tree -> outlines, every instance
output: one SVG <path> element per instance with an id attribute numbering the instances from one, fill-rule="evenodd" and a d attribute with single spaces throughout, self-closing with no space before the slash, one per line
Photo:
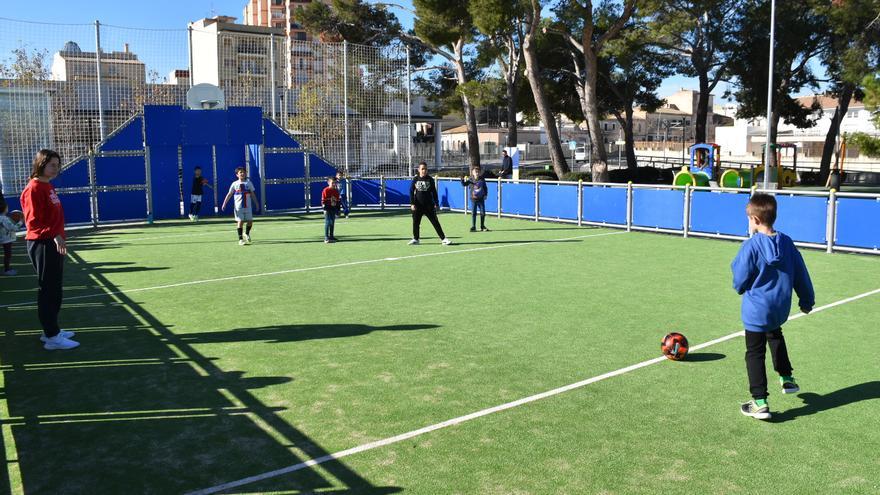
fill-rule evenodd
<path id="1" fill-rule="evenodd" d="M 634 108 L 639 107 L 650 113 L 655 110 L 664 102 L 655 94 L 664 78 L 671 75 L 673 61 L 670 56 L 653 45 L 650 40 L 650 27 L 641 19 L 633 18 L 617 39 L 609 41 L 599 60 L 599 79 L 600 109 L 614 115 L 623 130 L 628 168 L 632 177 L 637 166 L 634 148 L 633 121 Z M 597 29 L 602 30 L 617 17 L 610 9 L 597 17 Z"/>
<path id="2" fill-rule="evenodd" d="M 880 72 L 864 77 L 862 84 L 864 88 L 865 96 L 864 100 L 865 108 L 872 112 L 872 123 L 876 129 L 880 129 Z M 861 153 L 869 157 L 880 158 L 880 137 L 872 136 L 862 133 L 857 133 L 852 136 L 852 143 L 859 147 Z"/>
<path id="3" fill-rule="evenodd" d="M 517 87 L 520 80 L 523 55 L 522 50 L 524 36 L 525 11 L 529 4 L 523 0 L 471 0 L 470 7 L 475 26 L 486 38 L 478 51 L 485 56 L 491 56 L 496 60 L 504 83 L 507 109 L 507 146 L 514 147 L 518 144 L 516 115 L 518 111 L 517 96 Z"/>
<path id="4" fill-rule="evenodd" d="M 30 51 L 24 46 L 20 46 L 12 50 L 12 56 L 11 60 L 8 59 L 0 63 L 0 78 L 5 79 L 4 85 L 8 86 L 14 83 L 18 85 L 25 84 L 32 84 L 49 79 L 50 73 L 47 63 L 48 55 L 48 50 L 38 50 Z"/>
<path id="5" fill-rule="evenodd" d="M 541 69 L 537 53 L 537 40 L 539 31 L 543 32 L 541 21 L 541 0 L 530 0 L 530 8 L 525 11 L 525 20 L 527 28 L 523 43 L 523 51 L 526 64 L 526 73 L 533 95 L 536 109 L 547 134 L 551 161 L 555 172 L 559 178 L 570 171 L 562 150 L 561 143 L 555 117 L 540 77 Z"/>
<path id="6" fill-rule="evenodd" d="M 831 48 L 822 59 L 831 80 L 829 94 L 837 98 L 837 104 L 825 140 L 820 166 L 820 183 L 824 183 L 830 171 L 832 158 L 838 160 L 835 151 L 842 118 L 847 112 L 852 98 L 860 99 L 864 96 L 861 85 L 863 80 L 870 79 L 870 74 L 877 69 L 880 56 L 880 22 L 877 21 L 878 8 L 875 0 L 846 0 L 827 4 L 820 4 L 816 7 L 829 17 Z"/>
<path id="7" fill-rule="evenodd" d="M 377 5 L 365 3 L 361 0 L 333 0 L 328 4 L 321 2 L 312 2 L 297 8 L 296 19 L 313 35 L 318 37 L 323 41 L 342 41 L 376 47 L 382 47 L 390 45 L 399 39 L 402 28 L 397 17 L 386 9 L 385 5 Z"/>
<path id="8" fill-rule="evenodd" d="M 773 98 L 770 120 L 767 124 L 770 144 L 776 143 L 778 123 L 781 119 L 800 128 L 809 128 L 815 124 L 817 105 L 809 107 L 802 106 L 791 94 L 807 86 L 817 91 L 819 81 L 810 64 L 812 60 L 823 54 L 829 45 L 826 17 L 812 7 L 813 0 L 787 0 L 777 4 L 776 42 L 774 63 Z M 770 2 L 766 0 L 750 0 L 741 10 L 736 22 L 738 27 L 736 34 L 738 48 L 730 58 L 730 69 L 735 78 L 736 87 L 733 93 L 739 105 L 737 112 L 738 118 L 756 118 L 766 115 L 767 106 L 768 56 L 769 36 Z M 767 168 L 775 166 L 775 153 L 767 153 Z"/>
<path id="9" fill-rule="evenodd" d="M 599 126 L 600 116 L 598 87 L 599 57 L 608 42 L 618 37 L 636 10 L 636 0 L 623 0 L 620 15 L 601 32 L 597 31 L 596 26 L 597 14 L 603 9 L 607 9 L 605 5 L 600 6 L 598 11 L 594 9 L 592 0 L 561 0 L 554 11 L 561 22 L 553 30 L 565 38 L 575 59 L 574 67 L 579 73 L 580 90 L 578 91 L 594 147 L 593 181 L 608 181 L 607 162 L 607 153 L 604 143 L 604 137 Z"/>
<path id="10" fill-rule="evenodd" d="M 468 0 L 413 0 L 416 15 L 414 30 L 413 37 L 423 44 L 432 52 L 445 60 L 449 64 L 442 69 L 450 68 L 457 83 L 467 129 L 468 152 L 470 169 L 480 165 L 479 143 L 474 108 L 466 91 L 468 82 L 466 62 L 471 56 L 468 52 L 468 46 L 475 40 L 476 32 L 468 7 Z"/>
<path id="11" fill-rule="evenodd" d="M 697 77 L 699 84 L 699 97 L 697 102 L 695 128 L 695 142 L 700 143 L 706 142 L 709 110 L 709 97 L 719 82 L 726 78 L 729 58 L 735 46 L 731 26 L 735 9 L 741 4 L 735 0 L 664 0 L 656 2 L 648 35 L 653 36 L 659 46 L 666 48 L 675 58 L 675 67 L 680 73 L 690 77 Z"/>

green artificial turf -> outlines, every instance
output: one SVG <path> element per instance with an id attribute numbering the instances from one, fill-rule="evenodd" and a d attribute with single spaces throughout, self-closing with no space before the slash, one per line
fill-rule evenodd
<path id="1" fill-rule="evenodd" d="M 322 219 L 314 214 L 256 219 L 252 246 L 239 246 L 231 221 L 178 222 L 77 233 L 66 269 L 62 327 L 77 331 L 78 350 L 51 353 L 41 349 L 33 300 L 35 280 L 20 243 L 15 246 L 19 277 L 0 278 L 1 306 L 2 319 L 0 416 L 6 469 L 0 471 L 0 489 L 18 493 L 182 493 L 264 473 L 539 393 L 657 357 L 661 337 L 670 330 L 686 334 L 692 346 L 739 331 L 739 297 L 731 290 L 729 265 L 739 243 L 488 217 L 489 232 L 468 233 L 469 217 L 449 213 L 439 217 L 454 245 L 441 247 L 427 220 L 422 225 L 422 246 L 409 246 L 409 215 L 375 212 L 337 220 L 338 244 L 324 245 Z M 740 336 L 694 353 L 685 362 L 661 362 L 568 392 L 399 442 L 237 488 L 226 493 L 603 493 L 875 493 L 880 490 L 879 432 L 875 424 L 880 388 L 876 358 L 880 293 L 792 321 L 784 327 L 801 393 L 784 397 L 771 379 L 771 422 L 742 417 L 737 404 L 749 398 Z M 880 257 L 804 251 L 820 306 L 880 288 Z"/>

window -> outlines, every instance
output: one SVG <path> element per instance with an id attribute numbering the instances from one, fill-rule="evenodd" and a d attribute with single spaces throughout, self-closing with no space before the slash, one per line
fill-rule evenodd
<path id="1" fill-rule="evenodd" d="M 307 36 L 306 32 L 299 31 L 301 32 L 295 32 L 295 40 L 300 41 L 305 41 L 307 40 Z"/>
<path id="2" fill-rule="evenodd" d="M 846 115 L 846 118 L 850 118 L 855 119 L 853 118 L 858 118 L 858 115 L 859 111 L 857 110 L 849 110 Z"/>

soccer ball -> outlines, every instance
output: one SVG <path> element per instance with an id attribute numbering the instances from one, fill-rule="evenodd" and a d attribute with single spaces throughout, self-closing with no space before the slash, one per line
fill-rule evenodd
<path id="1" fill-rule="evenodd" d="M 23 213 L 18 210 L 14 210 L 10 212 L 9 211 L 8 216 L 12 221 L 17 223 L 22 221 L 23 217 Z"/>
<path id="2" fill-rule="evenodd" d="M 203 178 L 201 181 L 201 184 L 204 185 L 208 185 L 209 182 L 207 178 Z"/>
<path id="3" fill-rule="evenodd" d="M 661 351 L 669 360 L 684 360 L 687 354 L 689 345 L 686 337 L 679 333 L 673 332 L 666 335 L 661 342 Z"/>

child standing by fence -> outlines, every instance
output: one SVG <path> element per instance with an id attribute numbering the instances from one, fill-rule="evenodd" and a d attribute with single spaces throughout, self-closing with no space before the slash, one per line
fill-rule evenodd
<path id="1" fill-rule="evenodd" d="M 470 194 L 472 205 L 472 225 L 469 232 L 476 232 L 476 223 L 477 211 L 480 210 L 480 231 L 486 231 L 490 230 L 485 225 L 485 201 L 487 194 L 487 186 L 485 178 L 481 172 L 480 166 L 475 166 L 471 171 L 470 176 L 462 177 L 462 184 L 466 187 L 470 186 Z"/>

